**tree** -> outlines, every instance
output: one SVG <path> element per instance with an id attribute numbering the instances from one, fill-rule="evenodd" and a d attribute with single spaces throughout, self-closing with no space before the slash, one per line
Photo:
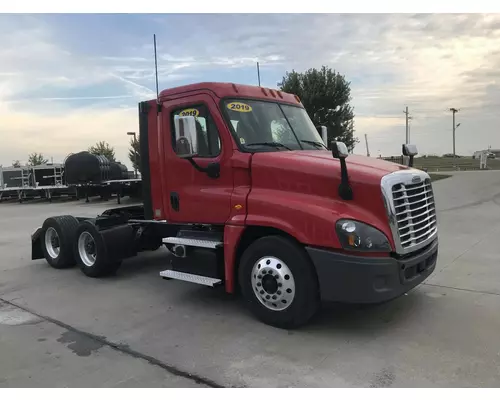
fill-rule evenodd
<path id="1" fill-rule="evenodd" d="M 92 154 L 105 156 L 109 161 L 111 161 L 115 162 L 115 155 L 114 148 L 110 146 L 107 142 L 103 141 L 99 141 L 101 142 L 97 142 L 94 146 L 89 147 L 88 151 Z"/>
<path id="2" fill-rule="evenodd" d="M 31 153 L 28 157 L 28 165 L 33 166 L 35 166 L 45 164 L 48 162 L 48 159 L 45 159 L 42 153 L 38 153 L 34 152 L 35 153 Z"/>
<path id="3" fill-rule="evenodd" d="M 22 165 L 21 164 L 20 160 L 14 160 L 12 164 L 13 167 L 18 168 Z"/>
<path id="4" fill-rule="evenodd" d="M 345 77 L 325 66 L 318 70 L 314 68 L 310 69 L 303 73 L 299 73 L 293 70 L 290 74 L 288 71 L 278 86 L 283 91 L 297 95 L 300 99 L 313 123 L 317 126 L 323 125 L 327 127 L 328 131 L 328 145 L 335 140 L 344 142 L 351 152 L 359 141 L 354 135 L 354 114 L 353 109 L 350 105 L 351 97 L 350 82 L 346 81 Z"/>
<path id="5" fill-rule="evenodd" d="M 140 142 L 134 137 L 132 138 L 131 139 L 130 144 L 131 148 L 129 150 L 128 156 L 135 170 L 136 169 L 142 173 L 141 168 L 140 146 Z"/>

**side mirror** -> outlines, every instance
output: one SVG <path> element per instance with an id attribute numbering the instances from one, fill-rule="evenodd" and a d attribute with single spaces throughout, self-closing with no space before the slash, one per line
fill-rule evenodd
<path id="1" fill-rule="evenodd" d="M 416 145 L 408 144 L 403 144 L 402 147 L 402 151 L 404 156 L 408 156 L 409 158 L 409 162 L 408 166 L 411 167 L 413 167 L 413 162 L 414 156 L 418 154 L 418 151 Z"/>
<path id="2" fill-rule="evenodd" d="M 332 142 L 332 157 L 340 160 L 341 174 L 341 182 L 338 189 L 339 194 L 342 199 L 347 200 L 353 200 L 353 192 L 349 182 L 346 160 L 348 154 L 348 150 L 344 142 L 334 141 L 336 142 Z"/>
<path id="3" fill-rule="evenodd" d="M 325 126 L 318 126 L 316 128 L 322 139 L 325 145 L 328 147 L 327 127 Z"/>
<path id="4" fill-rule="evenodd" d="M 197 143 L 197 137 L 196 122 L 194 116 L 181 116 L 183 117 L 176 116 L 174 120 L 175 132 L 175 147 L 177 155 L 182 158 L 190 158 L 196 156 L 198 148 Z"/>
<path id="5" fill-rule="evenodd" d="M 412 144 L 403 144 L 402 147 L 402 151 L 404 156 L 414 156 L 418 154 L 418 151 L 416 145 Z"/>
<path id="6" fill-rule="evenodd" d="M 343 159 L 347 158 L 348 154 L 348 150 L 345 144 L 342 142 L 334 141 L 336 142 L 332 142 L 332 156 L 337 159 Z"/>
<path id="7" fill-rule="evenodd" d="M 176 116 L 174 120 L 175 132 L 175 144 L 176 154 L 180 157 L 185 159 L 191 163 L 195 169 L 206 174 L 211 178 L 215 179 L 220 177 L 220 163 L 211 163 L 206 167 L 202 167 L 196 163 L 193 157 L 198 156 L 198 148 L 197 143 L 198 139 L 195 116 L 181 116 L 183 117 Z"/>

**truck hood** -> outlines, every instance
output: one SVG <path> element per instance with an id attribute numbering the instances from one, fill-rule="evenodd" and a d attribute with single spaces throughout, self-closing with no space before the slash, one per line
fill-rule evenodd
<path id="1" fill-rule="evenodd" d="M 379 159 L 362 156 L 350 155 L 346 160 L 349 179 L 353 192 L 353 200 L 345 201 L 339 196 L 338 189 L 340 182 L 340 161 L 333 158 L 330 151 L 288 151 L 256 153 L 252 156 L 251 166 L 252 184 L 252 190 L 263 190 L 283 198 L 292 198 L 300 195 L 304 202 L 317 204 L 321 203 L 330 209 L 332 218 L 352 218 L 368 222 L 390 235 L 387 216 L 381 190 L 381 178 L 390 173 L 400 170 L 408 169 L 408 167 Z"/>
<path id="2" fill-rule="evenodd" d="M 327 151 L 286 151 L 278 152 L 254 153 L 252 160 L 252 170 L 259 169 L 261 166 L 276 171 L 291 172 L 296 180 L 301 178 L 308 179 L 320 179 L 325 178 L 330 181 L 340 181 L 340 161 L 333 158 L 331 152 Z M 352 184 L 369 184 L 375 182 L 379 187 L 381 178 L 386 175 L 395 171 L 408 169 L 408 167 L 391 162 L 375 158 L 356 155 L 350 155 L 346 160 L 349 178 Z"/>

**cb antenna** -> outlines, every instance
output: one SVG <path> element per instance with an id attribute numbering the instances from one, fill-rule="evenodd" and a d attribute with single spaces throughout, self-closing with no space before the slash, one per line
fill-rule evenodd
<path id="1" fill-rule="evenodd" d="M 157 56 L 156 38 L 156 34 L 155 33 L 153 37 L 154 41 L 154 49 L 155 67 L 155 74 L 156 86 L 157 102 L 159 105 L 159 92 L 158 75 Z"/>

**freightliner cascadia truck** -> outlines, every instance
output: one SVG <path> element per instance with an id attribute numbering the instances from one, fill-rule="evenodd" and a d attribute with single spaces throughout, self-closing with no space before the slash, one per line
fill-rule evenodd
<path id="1" fill-rule="evenodd" d="M 99 277 L 116 273 L 123 259 L 166 246 L 165 269 L 159 275 L 168 280 L 181 280 L 212 287 L 221 285 L 227 293 L 239 295 L 258 319 L 270 325 L 290 329 L 306 324 L 323 302 L 380 303 L 399 297 L 424 281 L 435 269 L 438 251 L 438 225 L 431 181 L 427 173 L 412 167 L 416 148 L 412 145 L 403 145 L 403 154 L 410 157 L 408 166 L 368 157 L 349 154 L 344 143 L 332 142 L 328 148 L 321 134 L 325 127 L 315 127 L 298 97 L 278 90 L 230 83 L 200 83 L 163 90 L 156 99 L 139 103 L 140 150 L 143 185 L 143 205 L 125 206 L 107 210 L 93 219 L 67 215 L 49 217 L 32 235 L 32 260 L 44 258 L 55 269 L 78 265 L 86 276 Z"/>

